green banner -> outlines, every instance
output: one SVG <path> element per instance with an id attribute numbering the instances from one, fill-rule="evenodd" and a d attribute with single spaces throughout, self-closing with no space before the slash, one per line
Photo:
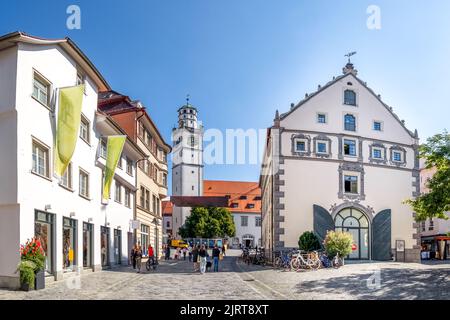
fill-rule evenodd
<path id="1" fill-rule="evenodd" d="M 55 165 L 55 174 L 59 177 L 63 176 L 70 162 L 74 152 L 78 138 L 78 131 L 80 126 L 82 101 L 84 90 L 84 83 L 83 85 L 59 89 L 58 110 L 58 115 L 56 132 L 55 151 L 54 155 Z"/>
<path id="2" fill-rule="evenodd" d="M 107 147 L 107 153 L 106 164 L 103 188 L 103 192 L 102 199 L 108 200 L 109 198 L 111 185 L 114 175 L 114 173 L 121 155 L 126 140 L 126 136 L 121 135 L 119 136 L 108 136 Z"/>

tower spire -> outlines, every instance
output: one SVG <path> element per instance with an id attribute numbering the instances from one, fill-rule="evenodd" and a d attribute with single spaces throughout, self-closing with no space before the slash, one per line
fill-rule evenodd
<path id="1" fill-rule="evenodd" d="M 189 106 L 190 94 L 187 94 L 186 97 L 186 105 Z"/>

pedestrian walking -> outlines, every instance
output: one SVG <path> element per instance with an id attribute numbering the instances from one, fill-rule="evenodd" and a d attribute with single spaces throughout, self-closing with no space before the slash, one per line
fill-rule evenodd
<path id="1" fill-rule="evenodd" d="M 201 274 L 204 274 L 206 270 L 206 266 L 208 253 L 205 247 L 205 245 L 202 245 L 199 251 L 198 255 L 200 259 L 200 270 Z"/>
<path id="2" fill-rule="evenodd" d="M 220 250 L 217 245 L 215 245 L 212 251 L 213 263 L 213 270 L 214 272 L 218 272 L 219 260 L 220 254 L 221 254 Z"/>
<path id="3" fill-rule="evenodd" d="M 224 257 L 226 254 L 225 255 L 226 251 L 226 247 L 225 244 L 224 244 L 221 249 L 222 249 L 222 253 Z"/>
<path id="4" fill-rule="evenodd" d="M 192 251 L 193 249 L 191 245 L 189 245 L 188 250 L 188 257 L 190 263 L 192 260 Z"/>
<path id="5" fill-rule="evenodd" d="M 136 254 L 137 244 L 135 244 L 132 249 L 131 252 L 131 256 L 130 256 L 132 263 L 133 269 L 136 269 Z"/>
<path id="6" fill-rule="evenodd" d="M 154 249 L 153 248 L 151 244 L 149 244 L 148 249 L 148 258 L 151 262 L 151 265 L 154 265 L 155 263 Z"/>
<path id="7" fill-rule="evenodd" d="M 183 254 L 183 260 L 185 261 L 186 260 L 186 256 L 187 252 L 188 251 L 186 247 L 185 246 L 182 250 Z"/>
<path id="8" fill-rule="evenodd" d="M 142 257 L 143 254 L 142 249 L 140 245 L 138 245 L 135 251 L 136 261 L 136 267 L 138 271 L 136 272 L 140 274 Z"/>
<path id="9" fill-rule="evenodd" d="M 199 245 L 195 246 L 194 247 L 192 250 L 192 257 L 194 265 L 194 272 L 197 272 L 199 269 L 199 259 L 198 255 L 199 249 Z"/>
<path id="10" fill-rule="evenodd" d="M 166 245 L 165 260 L 170 260 L 170 246 L 168 245 Z"/>

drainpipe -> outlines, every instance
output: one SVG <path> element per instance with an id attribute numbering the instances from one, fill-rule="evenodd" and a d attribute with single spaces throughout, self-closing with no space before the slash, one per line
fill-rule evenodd
<path id="1" fill-rule="evenodd" d="M 139 159 L 136 162 L 135 184 L 135 185 L 137 189 L 135 193 L 134 202 L 134 207 L 135 209 L 133 215 L 133 219 L 136 220 L 137 220 L 137 196 L 138 192 L 140 189 L 138 185 L 137 177 L 138 175 L 138 164 L 139 162 L 144 160 L 148 160 L 148 158 L 147 157 Z M 134 241 L 133 245 L 137 243 L 137 231 L 135 228 L 133 232 L 134 234 Z"/>
<path id="2" fill-rule="evenodd" d="M 141 190 L 138 186 L 137 175 L 138 177 L 138 162 L 141 161 L 149 159 L 147 158 L 137 159 L 136 164 L 135 185 L 137 189 L 135 193 L 134 201 L 135 207 L 133 215 L 133 219 L 137 221 L 137 198 L 138 190 Z M 138 123 L 139 119 L 143 117 L 145 113 L 146 112 L 142 110 L 138 110 L 135 114 L 135 119 L 134 119 L 136 126 L 135 124 L 134 136 L 134 140 L 137 144 L 138 135 L 137 134 L 138 127 Z M 133 245 L 137 243 L 137 231 L 135 228 L 133 231 L 134 242 Z M 143 113 L 140 116 L 136 117 L 137 113 L 139 111 Z"/>

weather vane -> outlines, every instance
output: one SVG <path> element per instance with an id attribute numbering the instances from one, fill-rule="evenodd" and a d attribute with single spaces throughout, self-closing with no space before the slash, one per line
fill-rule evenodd
<path id="1" fill-rule="evenodd" d="M 348 56 L 348 63 L 351 63 L 350 57 L 358 53 L 355 51 L 353 52 L 351 52 L 345 55 L 347 58 Z"/>
<path id="2" fill-rule="evenodd" d="M 187 93 L 186 98 L 187 105 L 189 105 L 190 94 L 188 94 Z"/>

